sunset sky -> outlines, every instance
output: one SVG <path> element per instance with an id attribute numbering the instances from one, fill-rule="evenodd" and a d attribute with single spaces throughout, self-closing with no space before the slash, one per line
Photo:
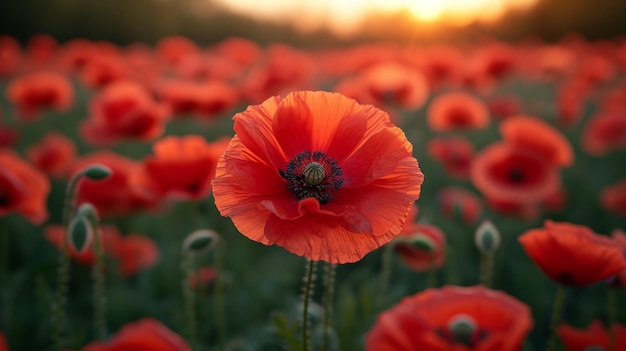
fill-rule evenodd
<path id="1" fill-rule="evenodd" d="M 455 25 L 463 25 L 478 21 L 495 21 L 508 11 L 519 11 L 529 8 L 540 0 L 340 0 L 259 0 L 252 2 L 245 0 L 214 0 L 235 12 L 251 16 L 263 20 L 292 23 L 302 30 L 306 31 L 326 27 L 340 35 L 349 35 L 356 29 L 361 20 L 367 16 L 378 13 L 387 13 L 397 11 L 408 11 L 418 21 L 422 23 L 443 23 Z"/>

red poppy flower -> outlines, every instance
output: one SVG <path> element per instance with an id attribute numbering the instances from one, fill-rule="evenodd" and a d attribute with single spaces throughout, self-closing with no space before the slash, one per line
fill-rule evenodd
<path id="1" fill-rule="evenodd" d="M 436 87 L 454 81 L 458 78 L 463 67 L 463 63 L 465 59 L 459 50 L 452 46 L 441 45 L 432 47 L 426 50 L 424 57 L 424 61 L 421 65 L 423 70 L 428 78 L 429 83 L 432 87 Z"/>
<path id="2" fill-rule="evenodd" d="M 452 218 L 458 216 L 466 223 L 473 223 L 479 218 L 482 213 L 482 206 L 479 197 L 472 192 L 463 188 L 450 186 L 441 189 L 437 197 L 440 212 L 447 218 Z"/>
<path id="3" fill-rule="evenodd" d="M 20 137 L 18 131 L 12 128 L 6 127 L 0 125 L 0 148 L 10 148 L 16 145 L 19 140 Z"/>
<path id="4" fill-rule="evenodd" d="M 5 77 L 10 75 L 16 72 L 19 66 L 21 57 L 21 49 L 19 44 L 17 40 L 11 36 L 5 35 L 0 35 L 0 77 Z"/>
<path id="5" fill-rule="evenodd" d="M 56 53 L 59 47 L 59 44 L 56 39 L 46 34 L 37 34 L 30 38 L 27 45 L 27 53 L 29 58 L 34 61 L 42 63 L 47 61 L 51 59 Z"/>
<path id="6" fill-rule="evenodd" d="M 42 171 L 54 177 L 65 177 L 76 156 L 76 148 L 73 142 L 63 135 L 55 132 L 49 132 L 36 144 L 28 148 L 26 153 L 29 161 Z"/>
<path id="7" fill-rule="evenodd" d="M 600 156 L 608 153 L 613 150 L 622 149 L 626 149 L 626 108 L 619 110 L 611 110 L 597 114 L 591 117 L 585 126 L 583 130 L 582 138 L 581 142 L 583 150 L 589 154 L 596 156 Z"/>
<path id="8" fill-rule="evenodd" d="M 404 109 L 413 110 L 420 108 L 425 102 L 428 97 L 429 91 L 428 84 L 421 72 L 407 65 L 393 62 L 384 62 L 370 67 L 361 74 L 355 78 L 356 82 L 352 83 L 358 87 L 357 96 L 351 96 L 361 103 L 372 104 L 379 107 L 390 106 L 398 106 Z M 342 93 L 341 86 L 339 86 L 336 91 Z"/>
<path id="9" fill-rule="evenodd" d="M 130 78 L 131 73 L 125 61 L 117 53 L 113 54 L 109 53 L 100 53 L 90 60 L 86 61 L 83 67 L 80 71 L 80 77 L 86 86 L 96 89 L 101 89 L 111 84 L 124 81 Z"/>
<path id="10" fill-rule="evenodd" d="M 411 156 L 412 147 L 400 129 L 392 125 L 387 114 L 371 105 L 360 105 L 355 101 L 335 92 L 293 92 L 284 98 L 274 97 L 233 116 L 236 134 L 218 164 L 213 189 L 216 204 L 222 215 L 230 217 L 240 232 L 251 239 L 267 245 L 276 244 L 291 252 L 311 259 L 337 263 L 353 262 L 388 242 L 400 231 L 411 206 L 419 196 L 423 177 L 416 160 Z"/>
<path id="11" fill-rule="evenodd" d="M 546 159 L 529 150 L 504 143 L 494 143 L 486 148 L 476 155 L 471 168 L 471 179 L 475 186 L 488 198 L 495 200 L 502 200 L 513 201 L 521 204 L 538 203 L 558 190 L 560 186 L 560 176 L 555 167 L 548 163 Z"/>
<path id="12" fill-rule="evenodd" d="M 599 320 L 593 320 L 587 329 L 578 329 L 566 324 L 562 324 L 558 327 L 557 332 L 563 343 L 568 351 L 604 350 L 610 350 L 610 333 Z M 615 351 L 626 350 L 626 326 L 614 324 L 612 328 L 616 337 L 615 342 Z"/>
<path id="13" fill-rule="evenodd" d="M 607 237 L 595 233 L 588 227 L 566 223 L 546 221 L 543 228 L 533 229 L 526 232 L 518 238 L 524 249 L 531 258 L 548 277 L 557 282 L 565 285 L 582 286 L 588 285 L 616 275 L 626 268 L 626 259 L 614 241 Z"/>
<path id="14" fill-rule="evenodd" d="M 108 145 L 123 139 L 132 139 L 146 141 L 154 139 L 163 134 L 165 120 L 167 116 L 167 110 L 162 106 L 157 104 L 144 87 L 135 82 L 119 82 L 107 86 L 90 104 L 90 118 L 81 124 L 80 131 L 83 138 L 90 143 L 98 145 Z"/>
<path id="15" fill-rule="evenodd" d="M 215 175 L 215 171 L 218 160 L 225 150 L 229 142 L 229 138 L 224 138 L 212 143 L 207 142 L 204 138 L 194 135 L 188 135 L 183 137 L 169 136 L 157 142 L 153 146 L 154 156 L 150 156 L 145 159 L 139 171 L 133 176 L 132 181 L 138 188 L 142 188 L 155 194 L 160 197 L 171 197 L 190 200 L 196 200 L 204 198 L 211 192 L 211 182 Z"/>
<path id="16" fill-rule="evenodd" d="M 443 138 L 443 137 L 431 139 L 428 143 L 427 148 L 430 156 L 442 164 L 448 174 L 459 179 L 467 179 L 470 174 L 470 169 L 474 153 L 474 147 L 472 143 L 464 137 L 455 137 Z"/>
<path id="17" fill-rule="evenodd" d="M 612 185 L 605 187 L 600 194 L 600 203 L 605 210 L 616 214 L 623 217 L 626 217 L 626 178 Z"/>
<path id="18" fill-rule="evenodd" d="M 460 129 L 460 130 L 475 129 L 482 129 L 487 127 L 490 121 L 489 112 L 485 103 L 473 95 L 459 91 L 457 92 L 451 92 L 440 95 L 431 102 L 427 114 L 427 122 L 430 128 L 437 131 L 442 131 Z"/>
<path id="19" fill-rule="evenodd" d="M 556 98 L 556 105 L 558 116 L 558 121 L 559 125 L 565 128 L 569 128 L 575 125 L 583 115 L 583 110 L 585 102 L 589 93 L 589 88 L 586 83 L 574 80 L 571 80 L 561 85 L 558 90 Z"/>
<path id="20" fill-rule="evenodd" d="M 500 132 L 505 142 L 527 150 L 543 157 L 552 165 L 559 167 L 571 166 L 574 160 L 574 157 L 571 145 L 563 135 L 557 130 L 541 120 L 534 117 L 526 116 L 516 116 L 507 119 L 500 124 Z"/>
<path id="21" fill-rule="evenodd" d="M 299 51 L 283 44 L 275 44 L 268 47 L 265 51 L 265 57 L 259 61 L 259 64 L 251 68 L 241 85 L 241 91 L 243 96 L 249 101 L 256 103 L 260 103 L 266 99 L 276 95 L 283 96 L 290 92 L 309 88 L 312 84 L 313 71 L 314 65 L 311 57 L 304 52 Z"/>
<path id="22" fill-rule="evenodd" d="M 486 202 L 489 208 L 499 214 L 517 218 L 529 221 L 538 218 L 541 213 L 541 209 L 538 203 L 523 203 L 510 199 L 499 199 L 486 197 Z"/>
<path id="23" fill-rule="evenodd" d="M 118 261 L 120 271 L 123 276 L 128 276 L 133 275 L 142 270 L 152 267 L 157 261 L 159 256 L 159 252 L 158 248 L 152 239 L 141 235 L 131 234 L 123 237 L 117 250 L 115 256 Z"/>
<path id="24" fill-rule="evenodd" d="M 494 97 L 488 100 L 487 104 L 490 112 L 493 117 L 500 119 L 505 119 L 511 116 L 516 115 L 522 110 L 522 105 L 518 98 L 514 96 L 502 96 L 498 97 Z"/>
<path id="25" fill-rule="evenodd" d="M 78 185 L 77 194 L 77 202 L 79 205 L 83 203 L 90 203 L 94 205 L 101 217 L 126 214 L 133 211 L 154 207 L 157 203 L 157 199 L 149 196 L 132 186 L 130 182 L 130 178 L 133 173 L 137 171 L 139 163 L 135 161 L 108 151 L 100 151 L 82 157 L 76 161 L 71 170 L 71 174 L 83 169 L 88 166 L 95 164 L 101 164 L 108 167 L 112 170 L 111 176 L 104 180 L 95 181 L 87 179 L 82 179 Z"/>
<path id="26" fill-rule="evenodd" d="M 443 266 L 445 259 L 445 253 L 446 239 L 444 234 L 438 227 L 434 226 L 417 223 L 412 223 L 405 226 L 401 233 L 393 240 L 393 250 L 398 253 L 405 264 L 411 269 L 418 272 L 426 271 L 439 268 Z M 421 247 L 412 241 L 417 240 L 428 241 L 428 247 Z"/>
<path id="27" fill-rule="evenodd" d="M 543 207 L 548 211 L 555 213 L 563 211 L 567 204 L 568 200 L 568 194 L 564 188 L 560 188 L 554 193 L 545 198 L 542 202 Z"/>
<path id="28" fill-rule="evenodd" d="M 626 256 L 626 232 L 620 229 L 616 229 L 612 231 L 611 236 L 619 249 L 620 248 L 625 258 Z M 613 283 L 614 285 L 622 287 L 626 287 L 626 270 L 624 270 L 614 278 L 616 278 Z"/>
<path id="29" fill-rule="evenodd" d="M 481 286 L 467 287 L 446 286 L 440 289 L 429 289 L 417 294 L 405 298 L 398 304 L 381 314 L 366 337 L 365 351 L 471 351 L 516 351 L 522 349 L 522 344 L 533 323 L 531 313 L 527 305 L 502 292 L 491 290 Z"/>
<path id="30" fill-rule="evenodd" d="M 475 60 L 478 68 L 478 71 L 492 79 L 501 79 L 510 74 L 516 69 L 515 51 L 510 46 L 500 43 L 491 43 L 480 48 L 476 54 Z"/>
<path id="31" fill-rule="evenodd" d="M 168 65 L 174 66 L 182 61 L 186 57 L 190 55 L 195 54 L 200 50 L 195 43 L 189 39 L 181 36 L 169 36 L 159 41 L 156 46 L 156 52 L 158 57 Z"/>
<path id="32" fill-rule="evenodd" d="M 191 351 L 191 349 L 182 337 L 172 331 L 160 322 L 154 319 L 146 318 L 135 322 L 127 324 L 124 327 L 105 342 L 95 342 L 87 345 L 82 351 L 124 351 L 128 350 L 139 351 Z"/>
<path id="33" fill-rule="evenodd" d="M 115 256 L 117 251 L 118 251 L 122 240 L 120 233 L 116 227 L 108 225 L 101 225 L 100 228 L 99 236 L 103 253 L 108 256 Z M 44 237 L 59 250 L 61 250 L 64 244 L 64 240 L 66 235 L 64 227 L 61 225 L 49 224 L 44 229 Z M 73 247 L 69 246 L 67 252 L 73 260 L 85 265 L 94 265 L 96 260 L 95 255 L 92 245 L 81 252 L 76 251 Z"/>
<path id="34" fill-rule="evenodd" d="M 37 225 L 42 223 L 48 218 L 47 202 L 47 198 L 50 191 L 50 183 L 48 179 L 45 175 L 25 161 L 20 158 L 11 150 L 0 150 L 0 216 L 4 216 L 10 213 L 18 212 L 32 223 Z"/>
<path id="35" fill-rule="evenodd" d="M 221 56 L 244 67 L 248 66 L 255 62 L 260 56 L 262 51 L 258 44 L 248 39 L 237 37 L 231 37 L 222 41 L 215 46 L 216 52 Z"/>
<path id="36" fill-rule="evenodd" d="M 190 276 L 189 281 L 190 286 L 194 287 L 194 288 L 200 285 L 205 285 L 211 283 L 215 278 L 217 274 L 217 270 L 212 267 L 202 267 L 197 270 L 194 274 Z"/>
<path id="37" fill-rule="evenodd" d="M 183 81 L 178 81 L 165 84 L 160 91 L 161 98 L 165 104 L 169 106 L 174 116 L 179 116 L 193 114 L 208 119 L 212 119 L 234 107 L 238 103 L 239 99 L 238 93 L 233 87 L 226 83 L 218 81 L 213 81 L 201 84 Z"/>
<path id="38" fill-rule="evenodd" d="M 31 73 L 14 78 L 9 84 L 7 88 L 7 98 L 17 109 L 20 117 L 26 120 L 32 120 L 36 118 L 43 112 L 48 109 L 53 109 L 59 112 L 67 111 L 71 107 L 73 100 L 73 90 L 72 85 L 68 78 L 57 73 L 46 72 L 44 73 Z"/>

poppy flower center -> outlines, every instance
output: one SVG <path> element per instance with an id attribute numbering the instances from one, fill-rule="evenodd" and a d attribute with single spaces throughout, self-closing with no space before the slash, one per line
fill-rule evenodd
<path id="1" fill-rule="evenodd" d="M 474 318 L 465 314 L 458 314 L 451 317 L 445 328 L 437 328 L 436 331 L 439 335 L 441 337 L 451 342 L 462 344 L 469 347 L 473 347 L 482 340 L 487 337 L 488 333 L 484 330 L 480 329 L 478 324 Z"/>
<path id="2" fill-rule="evenodd" d="M 10 203 L 9 199 L 9 195 L 4 192 L 0 189 L 0 207 L 8 205 Z"/>
<path id="3" fill-rule="evenodd" d="M 513 169 L 510 170 L 509 175 L 509 179 L 514 183 L 521 183 L 523 182 L 525 178 L 524 174 L 521 170 L 513 168 Z"/>
<path id="4" fill-rule="evenodd" d="M 288 189 L 300 200 L 312 197 L 316 198 L 321 204 L 326 204 L 333 200 L 344 181 L 342 177 L 343 173 L 335 160 L 322 151 L 317 151 L 313 152 L 308 150 L 300 153 L 290 160 L 287 165 L 285 171 L 279 170 L 279 174 L 286 180 Z"/>

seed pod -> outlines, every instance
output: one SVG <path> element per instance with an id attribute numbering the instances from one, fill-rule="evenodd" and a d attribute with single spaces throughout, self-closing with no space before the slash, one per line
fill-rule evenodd
<path id="1" fill-rule="evenodd" d="M 193 232 L 184 240 L 183 245 L 183 250 L 189 253 L 197 253 L 206 252 L 211 250 L 218 245 L 220 241 L 220 237 L 218 233 L 212 230 L 198 230 Z"/>
<path id="2" fill-rule="evenodd" d="M 97 181 L 104 180 L 111 176 L 112 171 L 109 167 L 99 164 L 95 164 L 87 167 L 83 172 L 83 173 L 88 179 Z"/>
<path id="3" fill-rule="evenodd" d="M 477 323 L 470 315 L 460 314 L 455 316 L 449 321 L 448 326 L 451 335 L 453 340 L 457 342 L 462 344 L 469 345 L 477 328 Z"/>
<path id="4" fill-rule="evenodd" d="M 490 254 L 495 252 L 499 246 L 500 242 L 500 235 L 496 227 L 489 220 L 485 220 L 477 229 L 475 235 L 475 243 L 478 249 L 484 254 Z"/>
<path id="5" fill-rule="evenodd" d="M 93 239 L 93 232 L 91 227 L 87 218 L 81 215 L 76 215 L 73 219 L 70 224 L 68 235 L 68 240 L 71 250 L 80 254 L 80 253 L 84 253 L 91 244 Z"/>

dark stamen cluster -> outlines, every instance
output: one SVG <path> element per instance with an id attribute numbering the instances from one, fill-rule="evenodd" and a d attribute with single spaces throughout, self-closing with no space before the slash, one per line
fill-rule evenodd
<path id="1" fill-rule="evenodd" d="M 321 204 L 326 204 L 335 198 L 338 190 L 342 185 L 344 181 L 342 177 L 343 173 L 335 160 L 322 151 L 317 151 L 313 152 L 308 150 L 300 153 L 290 160 L 286 167 L 285 171 L 279 170 L 280 175 L 286 180 L 288 189 L 300 200 L 312 197 L 316 198 Z M 323 179 L 316 178 L 323 175 Z M 314 170 L 316 176 L 312 175 Z"/>

